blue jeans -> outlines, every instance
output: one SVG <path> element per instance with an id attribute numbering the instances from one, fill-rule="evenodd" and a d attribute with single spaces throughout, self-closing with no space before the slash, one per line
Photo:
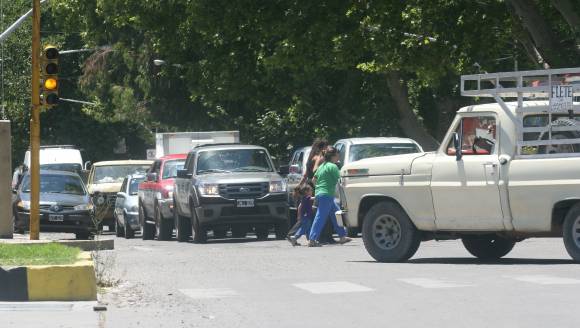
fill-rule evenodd
<path id="1" fill-rule="evenodd" d="M 299 228 L 294 236 L 297 239 L 304 235 L 309 235 L 311 229 L 312 223 L 312 218 L 310 217 L 302 217 L 300 223 L 301 223 Z"/>
<path id="2" fill-rule="evenodd" d="M 343 227 L 338 226 L 335 215 L 334 215 L 336 211 L 340 210 L 335 201 L 334 197 L 329 195 L 317 195 L 316 198 L 318 203 L 318 207 L 310 233 L 309 240 L 313 240 L 318 241 L 320 237 L 321 232 L 325 225 L 329 217 L 333 226 L 334 230 L 339 237 L 343 237 L 347 234 Z"/>

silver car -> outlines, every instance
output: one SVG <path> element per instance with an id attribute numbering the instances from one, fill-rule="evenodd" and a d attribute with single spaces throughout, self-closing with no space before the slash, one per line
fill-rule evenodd
<path id="1" fill-rule="evenodd" d="M 121 189 L 117 194 L 115 205 L 114 213 L 116 224 L 116 237 L 134 238 L 135 231 L 142 230 L 139 221 L 139 207 L 138 187 L 145 179 L 145 175 L 130 175 L 124 178 Z"/>

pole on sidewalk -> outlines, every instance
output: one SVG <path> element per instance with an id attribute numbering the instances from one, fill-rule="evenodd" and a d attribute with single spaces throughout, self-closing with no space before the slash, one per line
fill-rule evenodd
<path id="1" fill-rule="evenodd" d="M 0 239 L 4 238 L 9 239 L 13 238 L 12 204 L 12 195 L 10 187 L 11 183 L 10 179 L 12 175 L 11 166 L 11 142 L 10 121 L 0 120 L 0 151 L 3 155 L 0 161 Z"/>
<path id="2" fill-rule="evenodd" d="M 30 175 L 31 186 L 30 201 L 30 240 L 39 240 L 39 207 L 40 185 L 40 167 L 39 163 L 40 147 L 40 69 L 39 61 L 40 59 L 40 0 L 33 0 L 32 27 L 32 79 L 31 83 L 32 95 L 32 106 L 30 126 L 30 148 L 31 152 Z"/>

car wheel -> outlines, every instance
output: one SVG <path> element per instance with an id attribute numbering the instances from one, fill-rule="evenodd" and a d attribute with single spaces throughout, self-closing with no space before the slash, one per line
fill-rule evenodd
<path id="1" fill-rule="evenodd" d="M 154 238 L 155 230 L 154 231 L 154 226 L 148 223 L 147 222 L 147 218 L 145 215 L 144 210 L 142 206 L 140 206 L 139 209 L 139 214 L 141 225 L 141 229 L 142 239 L 145 240 L 150 240 Z"/>
<path id="2" fill-rule="evenodd" d="M 188 241 L 191 234 L 191 229 L 192 229 L 191 225 L 190 220 L 189 218 L 181 215 L 177 213 L 177 209 L 174 205 L 174 218 L 176 229 L 176 238 L 178 242 L 186 242 Z"/>
<path id="3" fill-rule="evenodd" d="M 407 260 L 415 254 L 420 244 L 420 234 L 413 224 L 408 216 L 402 208 L 396 204 L 391 202 L 382 202 L 373 206 L 366 215 L 363 223 L 362 238 L 367 251 L 377 262 L 402 262 Z"/>
<path id="4" fill-rule="evenodd" d="M 247 234 L 247 227 L 243 225 L 234 225 L 236 226 L 232 226 L 232 237 L 235 238 L 246 238 Z"/>
<path id="5" fill-rule="evenodd" d="M 227 237 L 227 229 L 225 228 L 214 228 L 213 231 L 213 237 L 217 239 L 223 239 Z"/>
<path id="6" fill-rule="evenodd" d="M 75 238 L 78 240 L 89 240 L 90 238 L 90 232 L 86 231 L 81 231 L 83 232 L 76 232 L 75 234 Z"/>
<path id="7" fill-rule="evenodd" d="M 462 242 L 469 253 L 478 258 L 484 260 L 496 260 L 508 254 L 512 250 L 515 245 L 515 241 L 509 240 L 496 235 L 487 235 L 483 236 L 467 236 L 462 238 Z"/>
<path id="8" fill-rule="evenodd" d="M 277 240 L 284 240 L 286 237 L 288 233 L 289 229 L 288 222 L 280 222 L 282 223 L 277 223 L 275 226 L 275 236 Z"/>
<path id="9" fill-rule="evenodd" d="M 115 219 L 115 226 L 116 237 L 122 237 L 124 234 L 124 230 L 120 227 L 120 223 L 119 223 L 118 219 Z"/>
<path id="10" fill-rule="evenodd" d="M 126 239 L 130 239 L 134 238 L 135 232 L 130 226 L 126 224 L 124 227 L 124 236 Z"/>
<path id="11" fill-rule="evenodd" d="M 192 216 L 193 222 L 193 234 L 194 232 L 193 239 L 194 243 L 206 243 L 207 241 L 207 228 L 205 227 L 200 223 L 195 211 L 192 207 L 191 209 Z"/>
<path id="12" fill-rule="evenodd" d="M 580 262 L 580 204 L 576 204 L 578 205 L 573 206 L 566 216 L 563 226 L 563 238 L 565 247 L 570 256 L 577 262 Z"/>
<path id="13" fill-rule="evenodd" d="M 166 241 L 171 239 L 173 227 L 170 220 L 164 218 L 161 214 L 160 208 L 157 205 L 155 208 L 155 219 L 156 225 L 155 223 L 157 239 L 160 241 Z"/>
<path id="14" fill-rule="evenodd" d="M 255 233 L 258 240 L 268 240 L 269 230 L 268 226 L 258 226 L 256 227 L 255 228 Z"/>

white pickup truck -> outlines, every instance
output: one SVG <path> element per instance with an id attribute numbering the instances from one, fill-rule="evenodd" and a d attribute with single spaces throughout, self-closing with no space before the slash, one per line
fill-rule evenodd
<path id="1" fill-rule="evenodd" d="M 382 262 L 402 262 L 413 256 L 422 241 L 431 240 L 460 239 L 471 254 L 481 259 L 498 259 L 509 253 L 517 242 L 530 237 L 562 237 L 569 255 L 580 263 L 580 103 L 572 101 L 580 95 L 580 68 L 566 69 L 484 74 L 461 76 L 461 92 L 465 96 L 494 98 L 496 102 L 465 107 L 459 110 L 438 150 L 434 152 L 365 159 L 344 166 L 341 171 L 341 187 L 342 211 L 338 213 L 348 227 L 361 227 L 365 247 L 373 258 Z M 504 98 L 514 98 L 514 102 L 504 102 Z"/>

